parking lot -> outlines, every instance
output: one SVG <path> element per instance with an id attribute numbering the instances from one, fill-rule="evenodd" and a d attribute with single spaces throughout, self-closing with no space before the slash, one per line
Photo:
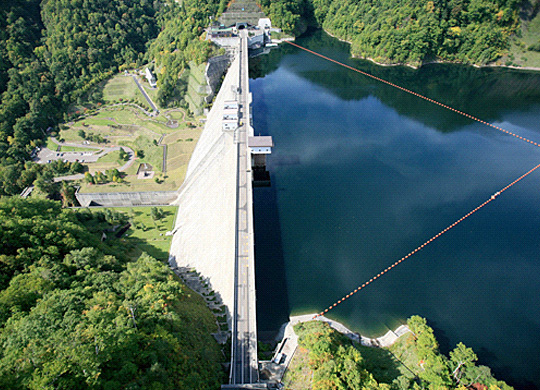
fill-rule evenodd
<path id="1" fill-rule="evenodd" d="M 86 163 L 95 162 L 103 155 L 104 155 L 103 151 L 94 150 L 86 152 L 77 151 L 73 151 L 59 152 L 53 151 L 47 148 L 42 148 L 38 153 L 34 161 L 42 164 L 51 162 L 57 160 L 72 162 L 79 161 L 77 162 Z"/>

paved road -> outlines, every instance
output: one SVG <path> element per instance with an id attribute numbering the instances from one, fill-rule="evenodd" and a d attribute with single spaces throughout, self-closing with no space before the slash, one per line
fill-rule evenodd
<path id="1" fill-rule="evenodd" d="M 136 75 L 132 75 L 133 79 L 141 92 L 145 98 L 152 109 L 153 111 L 158 112 L 160 112 L 159 111 L 144 89 L 140 84 L 138 80 Z"/>
<path id="2" fill-rule="evenodd" d="M 245 31 L 241 33 L 240 60 L 240 93 L 239 98 L 243 123 L 237 130 L 238 164 L 237 181 L 238 185 L 237 194 L 237 227 L 235 275 L 235 305 L 233 323 L 233 342 L 231 380 L 231 384 L 245 384 L 258 382 L 257 337 L 256 331 L 254 271 L 252 218 L 251 167 L 251 157 L 247 149 L 247 141 L 249 118 L 249 103 L 248 99 L 249 85 L 249 79 L 247 65 L 247 40 Z"/>

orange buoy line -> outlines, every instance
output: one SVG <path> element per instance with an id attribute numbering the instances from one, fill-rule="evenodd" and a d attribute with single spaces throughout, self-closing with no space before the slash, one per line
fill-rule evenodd
<path id="1" fill-rule="evenodd" d="M 471 211 L 428 240 L 408 254 L 385 269 L 337 301 L 321 312 L 315 315 L 313 318 L 314 319 L 325 314 L 350 297 L 369 285 L 371 283 L 376 280 L 401 263 L 406 260 L 429 244 L 454 227 L 475 213 L 494 200 L 500 195 L 539 168 L 540 168 L 540 163 L 533 168 L 497 192 L 490 196 L 487 200 Z"/>
<path id="2" fill-rule="evenodd" d="M 376 80 L 408 93 L 440 106 L 449 110 L 493 128 L 506 134 L 510 135 L 540 148 L 540 144 L 504 129 L 491 123 L 485 121 L 449 106 L 427 97 L 405 88 L 373 75 L 333 59 L 289 41 L 284 41 L 289 44 L 322 58 L 339 65 L 359 73 Z"/>

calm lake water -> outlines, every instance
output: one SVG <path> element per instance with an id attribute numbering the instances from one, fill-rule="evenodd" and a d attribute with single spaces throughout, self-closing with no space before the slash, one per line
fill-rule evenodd
<path id="1" fill-rule="evenodd" d="M 257 134 L 273 136 L 275 148 L 268 162 L 273 187 L 255 190 L 255 211 L 258 314 L 259 332 L 275 331 L 290 315 L 322 310 L 433 236 L 540 162 L 539 148 L 285 44 L 271 54 L 251 59 L 254 128 Z M 404 322 L 412 314 L 424 316 L 435 330 L 444 353 L 461 341 L 476 350 L 482 364 L 490 365 L 498 377 L 521 389 L 540 389 L 540 169 L 520 182 L 477 213 L 335 309 L 329 315 L 365 335 L 378 336 Z M 380 67 L 366 61 L 349 59 L 349 46 L 317 31 L 296 41 L 301 45 L 452 106 L 538 142 L 540 138 L 540 73 L 448 65 L 431 65 L 415 70 L 404 67 Z"/>

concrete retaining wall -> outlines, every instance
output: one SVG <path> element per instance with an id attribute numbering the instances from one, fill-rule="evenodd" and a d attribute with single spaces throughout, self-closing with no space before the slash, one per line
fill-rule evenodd
<path id="1" fill-rule="evenodd" d="M 129 192 L 107 193 L 78 193 L 74 194 L 82 207 L 87 207 L 91 205 L 97 205 L 109 207 L 125 207 L 146 205 L 150 206 L 155 205 L 167 205 L 175 201 L 178 196 L 178 191 L 165 191 L 161 192 Z"/>
<path id="2" fill-rule="evenodd" d="M 211 102 L 215 94 L 215 92 L 222 75 L 226 72 L 231 62 L 231 57 L 227 54 L 219 56 L 210 58 L 208 61 L 205 72 L 205 75 L 207 83 L 210 87 L 211 91 L 209 95 L 205 99 L 207 103 Z"/>

